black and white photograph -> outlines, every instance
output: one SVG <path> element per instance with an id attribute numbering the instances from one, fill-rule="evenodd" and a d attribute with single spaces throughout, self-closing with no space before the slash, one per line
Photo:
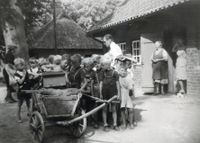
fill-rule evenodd
<path id="1" fill-rule="evenodd" d="M 200 0 L 0 0 L 0 143 L 200 143 Z"/>

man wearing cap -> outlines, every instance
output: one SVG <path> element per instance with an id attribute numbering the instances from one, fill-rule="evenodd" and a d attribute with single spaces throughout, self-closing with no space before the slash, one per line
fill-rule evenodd
<path id="1" fill-rule="evenodd" d="M 107 34 L 103 37 L 103 41 L 106 47 L 110 49 L 109 50 L 105 55 L 111 57 L 112 59 L 112 61 L 111 66 L 114 66 L 114 62 L 117 56 L 122 55 L 123 55 L 121 48 L 113 41 L 113 38 L 111 34 Z"/>

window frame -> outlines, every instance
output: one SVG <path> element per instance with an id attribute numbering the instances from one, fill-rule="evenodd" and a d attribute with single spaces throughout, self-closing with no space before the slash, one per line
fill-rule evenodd
<path id="1" fill-rule="evenodd" d="M 132 40 L 131 45 L 131 51 L 132 57 L 138 62 L 135 64 L 140 65 L 142 64 L 141 47 L 141 41 L 139 40 Z M 134 44 L 138 45 L 136 44 L 140 43 L 139 44 L 138 48 L 137 45 L 135 49 L 134 47 Z M 139 57 L 139 62 L 138 60 Z M 136 56 L 135 54 L 136 52 Z"/>
<path id="2" fill-rule="evenodd" d="M 127 50 L 126 43 L 127 42 L 119 42 L 121 43 L 117 43 L 117 44 L 121 49 L 124 54 Z"/>

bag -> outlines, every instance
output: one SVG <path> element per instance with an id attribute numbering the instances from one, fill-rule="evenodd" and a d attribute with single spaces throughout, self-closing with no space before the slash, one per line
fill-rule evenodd
<path id="1" fill-rule="evenodd" d="M 13 76 L 9 75 L 9 85 L 12 86 L 17 84 L 17 82 Z"/>

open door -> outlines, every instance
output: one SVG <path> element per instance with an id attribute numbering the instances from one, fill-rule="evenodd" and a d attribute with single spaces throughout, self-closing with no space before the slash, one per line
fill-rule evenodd
<path id="1" fill-rule="evenodd" d="M 155 49 L 155 47 L 154 43 L 156 40 L 158 36 L 154 34 L 142 34 L 140 39 L 141 41 L 141 48 L 142 64 L 142 89 L 144 93 L 153 93 L 154 89 L 153 81 L 152 76 L 152 64 L 150 59 L 152 54 Z"/>

